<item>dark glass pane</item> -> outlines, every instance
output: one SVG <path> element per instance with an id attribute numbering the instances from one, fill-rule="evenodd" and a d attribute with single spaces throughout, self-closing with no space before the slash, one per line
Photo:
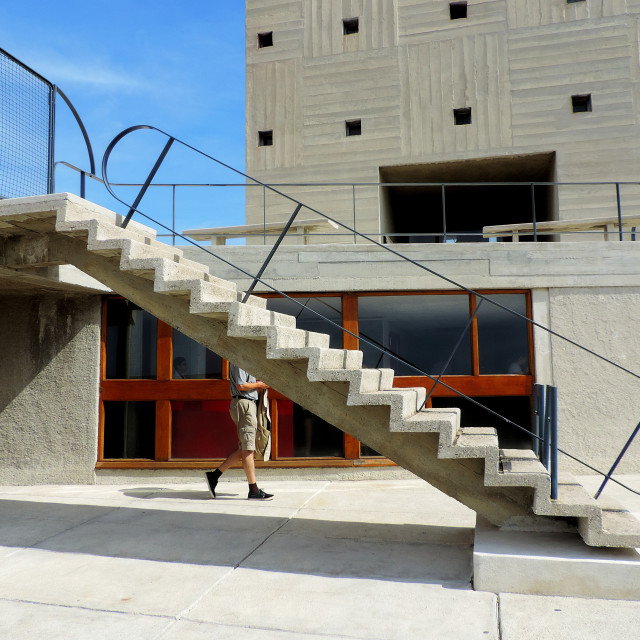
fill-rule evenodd
<path id="1" fill-rule="evenodd" d="M 106 379 L 150 379 L 156 377 L 157 330 L 157 319 L 153 316 L 127 300 L 117 299 L 107 300 L 106 370 Z"/>
<path id="2" fill-rule="evenodd" d="M 366 445 L 362 442 L 360 448 L 360 453 L 361 457 L 380 457 L 382 454 L 379 453 L 370 447 Z"/>
<path id="3" fill-rule="evenodd" d="M 286 298 L 269 298 L 266 305 L 270 310 L 295 316 L 297 328 L 310 331 L 329 334 L 330 338 L 330 348 L 343 348 L 343 335 L 339 327 L 342 327 L 342 301 L 340 297 L 298 297 L 297 301 L 313 310 L 311 311 Z M 337 324 L 338 327 L 324 320 L 316 315 L 313 311 Z"/>
<path id="4" fill-rule="evenodd" d="M 481 374 L 528 374 L 530 370 L 528 340 L 528 328 L 526 320 L 520 318 L 492 304 L 488 301 L 483 301 L 477 315 L 479 350 L 479 365 Z M 526 317 L 526 294 L 496 294 L 487 296 L 489 300 L 494 301 Z"/>
<path id="5" fill-rule="evenodd" d="M 209 401 L 172 401 L 172 431 L 171 458 L 225 458 L 238 448 L 237 430 L 229 414 L 229 400 L 213 400 Z"/>
<path id="6" fill-rule="evenodd" d="M 174 329 L 173 334 L 173 379 L 222 379 L 222 358 L 194 340 Z"/>
<path id="7" fill-rule="evenodd" d="M 461 409 L 461 427 L 496 427 L 500 447 L 507 449 L 511 448 L 530 449 L 532 445 L 532 439 L 526 432 L 531 430 L 532 418 L 531 398 L 523 396 L 481 397 L 474 398 L 482 407 L 460 396 L 454 397 L 436 397 L 432 398 L 433 407 L 448 408 L 456 407 Z M 504 417 L 515 423 L 518 427 L 509 424 L 490 411 Z"/>
<path id="8" fill-rule="evenodd" d="M 360 336 L 398 355 L 419 369 L 433 375 L 441 374 L 450 356 L 450 362 L 445 371 L 446 375 L 468 375 L 472 373 L 471 362 L 470 334 L 468 329 L 469 315 L 468 295 L 408 295 L 404 296 L 360 296 L 358 300 L 359 331 Z M 364 366 L 374 368 L 393 368 L 397 376 L 421 375 L 419 371 L 383 353 L 361 339 L 360 347 L 364 354 Z M 461 335 L 463 336 L 460 344 L 451 357 L 452 352 Z"/>
<path id="9" fill-rule="evenodd" d="M 309 411 L 288 400 L 278 400 L 278 458 L 295 457 L 344 457 L 344 443 L 343 432 L 326 422 Z"/>
<path id="10" fill-rule="evenodd" d="M 155 402 L 143 401 L 104 401 L 104 459 L 129 459 L 136 458 L 155 459 L 155 415 L 156 407 Z"/>

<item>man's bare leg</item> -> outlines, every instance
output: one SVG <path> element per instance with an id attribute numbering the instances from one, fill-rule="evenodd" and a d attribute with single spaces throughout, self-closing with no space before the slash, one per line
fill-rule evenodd
<path id="1" fill-rule="evenodd" d="M 254 455 L 254 450 L 249 451 L 241 450 L 242 460 L 243 467 L 248 481 L 249 485 L 253 485 L 256 484 L 255 466 Z"/>

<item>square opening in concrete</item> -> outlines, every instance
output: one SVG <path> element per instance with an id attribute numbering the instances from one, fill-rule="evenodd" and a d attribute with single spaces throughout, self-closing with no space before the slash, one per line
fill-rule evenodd
<path id="1" fill-rule="evenodd" d="M 353 18 L 343 19 L 343 34 L 348 35 L 355 34 L 359 32 L 359 18 L 354 16 Z"/>
<path id="2" fill-rule="evenodd" d="M 273 130 L 266 130 L 264 131 L 258 131 L 258 146 L 262 147 L 265 146 L 273 146 Z"/>
<path id="3" fill-rule="evenodd" d="M 591 94 L 584 94 L 580 95 L 574 95 L 571 97 L 572 103 L 572 107 L 573 113 L 590 112 L 592 111 L 592 107 Z"/>
<path id="4" fill-rule="evenodd" d="M 258 48 L 273 47 L 273 32 L 258 33 Z"/>
<path id="5" fill-rule="evenodd" d="M 450 2 L 449 6 L 450 10 L 450 16 L 451 20 L 462 19 L 467 18 L 467 1 L 456 1 L 454 2 Z"/>
<path id="6" fill-rule="evenodd" d="M 454 118 L 454 125 L 468 125 L 472 123 L 472 111 L 470 107 L 466 107 L 453 110 Z"/>
<path id="7" fill-rule="evenodd" d="M 380 167 L 380 229 L 386 243 L 441 243 L 488 242 L 481 234 L 483 226 L 523 223 L 539 222 L 557 219 L 557 202 L 556 186 L 543 184 L 555 181 L 555 152 L 471 159 L 436 163 Z M 538 241 L 553 241 L 553 236 L 538 235 Z M 532 241 L 534 236 L 521 236 L 519 241 Z M 506 236 L 497 241 L 511 241 Z"/>
<path id="8" fill-rule="evenodd" d="M 360 136 L 362 132 L 361 120 L 351 120 L 345 122 L 345 130 L 346 136 Z"/>

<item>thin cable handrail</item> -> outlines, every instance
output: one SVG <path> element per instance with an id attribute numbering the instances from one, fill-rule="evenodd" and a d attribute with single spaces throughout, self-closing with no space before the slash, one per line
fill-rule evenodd
<path id="1" fill-rule="evenodd" d="M 248 277 L 253 279 L 267 288 L 303 308 L 307 310 L 321 319 L 337 328 L 342 332 L 348 334 L 357 339 L 362 340 L 373 348 L 386 354 L 432 380 L 435 385 L 440 385 L 488 412 L 501 420 L 525 433 L 529 436 L 541 440 L 540 436 L 534 434 L 529 430 L 514 422 L 479 402 L 473 398 L 468 396 L 417 367 L 410 362 L 398 355 L 360 336 L 355 334 L 311 308 L 298 301 L 260 278 L 253 275 L 242 268 L 232 263 L 228 260 L 199 245 L 190 238 L 172 230 L 167 226 L 141 211 L 137 207 L 133 207 L 118 197 L 112 190 L 105 171 L 109 156 L 115 144 L 127 134 L 135 130 L 143 128 L 156 130 L 168 136 L 165 132 L 147 125 L 129 128 L 117 136 L 108 147 L 103 158 L 103 178 L 105 186 L 113 197 L 119 202 L 127 207 L 131 207 L 130 212 L 133 210 L 163 229 L 173 233 L 189 244 L 196 247 L 211 256 L 223 262 L 234 269 Z M 640 491 L 635 490 L 614 478 L 608 473 L 602 471 L 583 461 L 558 447 L 559 452 L 589 469 L 635 494 L 640 496 Z M 175 140 L 179 142 L 201 154 L 225 166 L 227 165 L 179 140 Z M 532 323 L 533 321 L 497 303 L 494 303 L 490 298 L 486 298 L 487 300 L 508 311 Z M 464 290 L 484 299 L 485 297 L 461 285 L 457 285 Z M 296 202 L 300 205 L 305 206 L 304 204 L 297 201 L 288 196 L 284 196 L 288 199 Z M 400 254 L 397 255 L 415 264 L 415 261 L 410 260 Z M 321 212 L 316 212 L 328 219 L 332 219 Z M 367 238 L 364 234 L 357 232 L 361 236 Z M 231 170 L 242 173 L 230 167 Z M 249 175 L 245 177 L 252 179 Z M 384 244 L 379 246 L 385 248 Z M 444 276 L 440 276 L 448 280 Z M 374 244 L 379 244 L 374 241 Z M 630 372 L 633 375 L 637 375 Z"/>

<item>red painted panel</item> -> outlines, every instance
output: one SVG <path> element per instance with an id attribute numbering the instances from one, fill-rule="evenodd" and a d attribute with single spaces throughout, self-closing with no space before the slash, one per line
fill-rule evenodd
<path id="1" fill-rule="evenodd" d="M 288 400 L 278 400 L 278 458 L 294 457 L 293 421 L 293 402 Z"/>
<path id="2" fill-rule="evenodd" d="M 172 401 L 172 426 L 171 459 L 184 458 L 194 459 L 205 458 L 225 458 L 238 447 L 237 431 L 228 411 L 229 400 L 207 401 Z"/>

